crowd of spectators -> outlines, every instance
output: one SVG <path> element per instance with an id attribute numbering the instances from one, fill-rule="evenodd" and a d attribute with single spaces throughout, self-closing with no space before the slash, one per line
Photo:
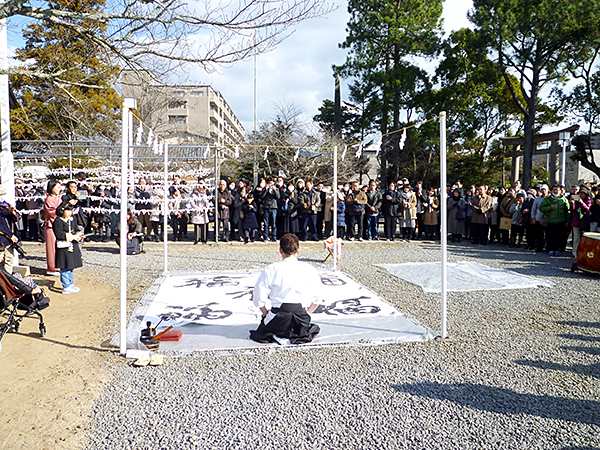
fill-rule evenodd
<path id="1" fill-rule="evenodd" d="M 337 236 L 346 240 L 439 240 L 441 201 L 447 201 L 449 241 L 454 242 L 468 241 L 482 245 L 495 242 L 512 247 L 519 247 L 555 255 L 566 250 L 568 238 L 572 235 L 573 255 L 583 231 L 596 231 L 600 217 L 600 196 L 597 188 L 587 185 L 573 186 L 568 193 L 562 186 L 537 185 L 525 192 L 518 181 L 511 187 L 473 186 L 465 187 L 458 181 L 447 189 L 443 196 L 437 187 L 425 187 L 418 181 L 412 184 L 406 178 L 380 187 L 373 179 L 363 186 L 358 182 L 345 182 L 335 186 L 301 179 L 286 182 L 282 177 L 262 178 L 256 186 L 244 180 L 234 181 L 220 180 L 216 190 L 210 189 L 203 179 L 186 180 L 174 174 L 167 193 L 168 221 L 175 241 L 192 240 L 194 244 L 205 243 L 209 240 L 208 224 L 213 222 L 216 206 L 218 238 L 222 241 L 276 241 L 285 233 L 295 233 L 302 241 L 327 239 L 336 227 Z M 96 185 L 83 181 L 70 181 L 64 185 L 50 181 L 45 192 L 26 193 L 24 183 L 17 184 L 17 210 L 22 210 L 21 237 L 25 239 L 53 241 L 48 212 L 66 201 L 72 205 L 75 217 L 84 233 L 100 241 L 108 241 L 119 232 L 117 219 L 120 208 L 119 179 L 108 185 Z M 143 176 L 128 191 L 128 239 L 159 241 L 163 239 L 164 187 Z M 188 235 L 189 224 L 193 225 L 193 237 Z M 40 200 L 40 194 L 47 195 L 45 202 Z M 333 223 L 335 209 L 338 221 Z"/>

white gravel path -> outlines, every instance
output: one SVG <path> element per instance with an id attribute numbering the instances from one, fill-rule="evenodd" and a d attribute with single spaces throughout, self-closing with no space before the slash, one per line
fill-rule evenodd
<path id="1" fill-rule="evenodd" d="M 556 258 L 498 245 L 475 246 L 465 243 L 450 246 L 449 261 L 473 261 L 552 281 L 554 288 L 449 293 L 448 340 L 369 347 L 326 348 L 307 350 L 285 349 L 221 355 L 210 353 L 195 357 L 167 358 L 162 367 L 138 369 L 123 364 L 95 405 L 86 448 L 93 449 L 579 449 L 600 449 L 600 280 L 570 271 L 572 258 Z M 439 261 L 440 246 L 433 243 L 346 243 L 339 268 L 392 303 L 406 315 L 435 330 L 440 330 L 440 294 L 427 294 L 372 264 Z M 171 244 L 170 270 L 202 270 L 260 268 L 278 259 L 277 244 L 193 246 L 188 243 Z M 162 271 L 162 245 L 146 245 L 147 253 L 129 259 L 130 296 L 137 299 Z M 118 254 L 114 244 L 90 244 L 84 250 L 85 269 L 106 274 L 108 282 L 118 283 Z M 311 243 L 302 246 L 301 258 L 318 265 L 324 256 L 322 244 Z M 117 332 L 117 317 L 110 331 Z"/>

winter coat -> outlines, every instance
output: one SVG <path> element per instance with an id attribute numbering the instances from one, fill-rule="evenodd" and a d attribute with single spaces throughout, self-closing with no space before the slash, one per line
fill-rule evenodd
<path id="1" fill-rule="evenodd" d="M 511 224 L 514 225 L 523 225 L 524 223 L 522 211 L 524 202 L 522 203 L 515 202 L 510 206 L 509 211 L 511 214 Z"/>
<path id="2" fill-rule="evenodd" d="M 259 196 L 264 209 L 278 209 L 278 202 L 280 195 L 279 189 L 275 186 L 271 187 L 266 187 L 260 191 Z"/>
<path id="3" fill-rule="evenodd" d="M 301 215 L 310 214 L 316 214 L 317 210 L 320 206 L 321 199 L 319 193 L 314 189 L 309 190 L 305 189 L 298 193 L 299 211 L 297 212 Z"/>
<path id="4" fill-rule="evenodd" d="M 229 210 L 229 206 L 233 203 L 233 199 L 229 190 L 227 188 L 223 191 L 217 188 L 216 192 L 218 205 L 218 220 L 228 220 L 230 217 Z"/>
<path id="5" fill-rule="evenodd" d="M 334 204 L 334 202 L 337 196 L 336 192 L 332 191 L 330 191 L 325 194 L 324 212 L 324 221 L 327 222 L 331 221 L 333 218 L 333 213 L 332 208 Z"/>
<path id="6" fill-rule="evenodd" d="M 568 200 L 564 197 L 554 197 L 554 195 L 547 195 L 541 203 L 539 207 L 539 211 L 543 213 L 548 217 L 549 223 L 553 224 L 562 223 L 567 223 L 569 220 L 569 205 Z M 557 209 L 552 209 L 552 205 L 557 205 Z"/>
<path id="7" fill-rule="evenodd" d="M 398 215 L 400 200 L 398 195 L 398 191 L 392 190 L 387 189 L 382 195 L 382 202 L 381 211 L 385 217 L 394 217 Z M 389 196 L 391 199 L 386 198 Z"/>
<path id="8" fill-rule="evenodd" d="M 414 192 L 411 191 L 407 193 L 403 192 L 399 195 L 401 195 L 401 212 L 400 217 L 404 220 L 412 220 L 416 219 L 417 215 L 417 198 Z"/>
<path id="9" fill-rule="evenodd" d="M 71 248 L 59 248 L 59 241 L 63 242 L 67 240 L 67 233 L 75 234 L 80 231 L 77 221 L 72 218 L 66 221 L 61 218 L 57 218 L 53 223 L 52 228 L 57 241 L 55 261 L 55 266 L 60 269 L 71 270 L 82 266 L 82 256 L 79 242 L 73 241 Z"/>
<path id="10" fill-rule="evenodd" d="M 253 202 L 249 203 L 250 202 L 245 202 L 242 207 L 242 210 L 244 214 L 244 217 L 242 221 L 242 229 L 258 229 L 259 225 L 256 217 L 256 213 L 258 205 Z"/>
<path id="11" fill-rule="evenodd" d="M 592 200 L 591 196 L 587 195 L 584 201 L 580 199 L 574 202 L 572 208 L 570 225 L 574 227 L 581 227 L 589 229 L 589 225 L 591 221 L 591 216 L 590 209 L 592 205 Z"/>
<path id="12" fill-rule="evenodd" d="M 342 200 L 338 200 L 337 205 L 337 226 L 340 227 L 344 227 L 346 226 L 345 215 L 346 205 L 344 201 Z"/>
<path id="13" fill-rule="evenodd" d="M 196 191 L 194 191 L 191 196 L 190 199 L 191 206 L 192 208 L 190 220 L 192 224 L 196 224 L 200 225 L 209 223 L 208 212 L 210 208 L 210 201 L 207 194 Z"/>
<path id="14" fill-rule="evenodd" d="M 476 224 L 488 224 L 488 219 L 491 213 L 492 203 L 492 197 L 484 193 L 481 197 L 478 195 L 474 195 L 471 200 L 473 213 L 472 216 L 471 223 Z"/>
<path id="15" fill-rule="evenodd" d="M 369 216 L 374 216 L 379 215 L 380 210 L 382 205 L 382 195 L 380 191 L 376 190 L 372 192 L 369 189 L 366 194 L 367 198 L 367 202 L 365 208 L 365 214 Z M 374 212 L 371 207 L 375 208 Z"/>
<path id="16" fill-rule="evenodd" d="M 466 201 L 461 197 L 456 200 L 453 196 L 447 199 L 447 205 L 448 219 L 447 223 L 448 229 L 448 233 L 453 234 L 465 234 Z M 462 217 L 461 219 L 457 218 L 457 214 Z"/>
<path id="17" fill-rule="evenodd" d="M 439 201 L 437 197 L 428 197 L 423 203 L 423 205 L 427 204 L 427 206 L 423 206 L 424 212 L 424 225 L 437 225 L 438 223 Z"/>
<path id="18" fill-rule="evenodd" d="M 346 196 L 345 200 L 346 206 L 346 211 L 348 215 L 358 216 L 364 214 L 364 206 L 366 205 L 368 200 L 366 195 L 362 190 L 357 191 L 351 190 Z M 361 205 L 363 208 L 359 209 Z M 355 203 L 355 199 L 357 200 Z"/>

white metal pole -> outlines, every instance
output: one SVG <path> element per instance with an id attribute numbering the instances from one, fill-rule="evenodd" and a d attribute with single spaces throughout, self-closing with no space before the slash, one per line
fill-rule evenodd
<path id="1" fill-rule="evenodd" d="M 334 249 L 333 254 L 333 270 L 336 271 L 337 269 L 337 263 L 336 259 L 337 255 L 337 192 L 338 162 L 337 160 L 338 148 L 339 147 L 335 146 L 333 156 L 333 187 L 332 185 L 333 193 L 333 223 L 332 221 Z"/>
<path id="2" fill-rule="evenodd" d="M 2 150 L 0 154 L 1 176 L 2 186 L 6 189 L 6 194 L 2 198 L 11 205 L 15 207 L 14 161 L 11 148 L 10 129 L 10 115 L 8 71 L 7 30 L 7 20 L 3 18 L 0 22 L 0 117 L 1 121 L 0 124 L 1 142 Z"/>
<path id="3" fill-rule="evenodd" d="M 164 211 L 163 218 L 163 225 L 164 265 L 164 273 L 168 272 L 168 206 L 168 195 L 169 191 L 168 182 L 168 143 L 165 142 L 164 147 L 164 169 L 163 171 L 164 181 L 163 210 Z"/>
<path id="4" fill-rule="evenodd" d="M 218 243 L 218 234 L 219 230 L 218 211 L 219 213 L 218 204 L 217 192 L 218 186 L 218 167 L 217 152 L 217 148 L 215 144 L 214 149 L 215 154 L 214 159 L 215 182 L 214 195 L 214 214 L 215 226 L 214 224 L 215 232 L 215 243 Z"/>
<path id="5" fill-rule="evenodd" d="M 446 153 L 446 111 L 440 113 L 440 202 L 441 206 L 440 210 L 441 218 L 441 234 L 440 238 L 441 242 L 442 257 L 441 266 L 441 316 L 442 314 L 441 323 L 442 329 L 441 331 L 442 339 L 447 338 L 447 323 L 446 319 L 447 311 L 447 199 L 446 186 L 447 182 Z"/>
<path id="6" fill-rule="evenodd" d="M 129 161 L 129 173 L 130 171 L 129 179 L 129 183 L 132 188 L 135 186 L 134 169 L 134 160 L 133 155 L 134 151 L 133 146 L 133 115 L 131 111 L 128 111 L 128 133 Z"/>
<path id="7" fill-rule="evenodd" d="M 564 187 L 565 186 L 566 176 L 566 149 L 568 142 L 569 141 L 565 139 L 563 142 L 562 154 L 561 169 L 561 183 Z"/>
<path id="8" fill-rule="evenodd" d="M 121 188 L 120 223 L 120 323 L 120 354 L 125 356 L 127 349 L 127 319 L 126 315 L 127 311 L 127 231 L 127 200 L 128 194 L 127 171 L 129 150 L 128 129 L 130 124 L 129 119 L 129 111 L 137 106 L 135 99 L 129 98 L 125 98 L 122 107 L 122 138 L 121 161 Z"/>

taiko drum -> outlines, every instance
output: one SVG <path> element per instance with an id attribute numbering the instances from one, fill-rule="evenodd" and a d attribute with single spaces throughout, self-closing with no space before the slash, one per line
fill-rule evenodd
<path id="1" fill-rule="evenodd" d="M 577 266 L 582 270 L 600 274 L 600 233 L 594 232 L 585 232 L 581 238 L 577 251 Z"/>

